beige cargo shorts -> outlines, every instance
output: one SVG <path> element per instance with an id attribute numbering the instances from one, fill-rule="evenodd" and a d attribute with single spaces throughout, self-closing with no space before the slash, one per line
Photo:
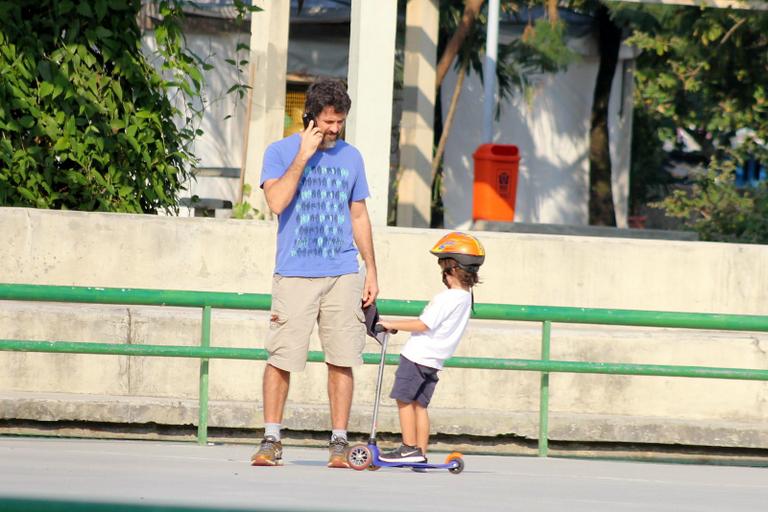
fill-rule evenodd
<path id="1" fill-rule="evenodd" d="M 301 371 L 305 368 L 311 333 L 316 323 L 326 363 L 343 367 L 354 367 L 362 364 L 362 353 L 365 343 L 365 327 L 361 301 L 364 278 L 362 274 L 355 273 L 338 276 L 318 278 L 273 276 L 270 327 L 266 348 L 269 354 L 268 363 L 282 370 L 293 372 Z"/>

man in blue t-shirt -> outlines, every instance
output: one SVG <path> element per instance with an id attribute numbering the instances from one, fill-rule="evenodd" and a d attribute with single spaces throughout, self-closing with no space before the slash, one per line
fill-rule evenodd
<path id="1" fill-rule="evenodd" d="M 252 465 L 273 466 L 282 464 L 281 424 L 292 372 L 302 371 L 306 363 L 310 335 L 316 322 L 328 370 L 328 391 L 331 413 L 332 431 L 329 446 L 329 467 L 347 467 L 347 429 L 353 392 L 353 366 L 361 365 L 365 336 L 363 307 L 372 304 L 379 295 L 370 221 L 365 201 L 369 194 L 362 156 L 357 149 L 339 138 L 352 103 L 343 84 L 339 80 L 321 79 L 310 86 L 305 105 L 305 130 L 270 145 L 265 152 L 261 182 L 269 208 L 278 216 L 276 265 L 273 279 L 270 333 L 266 346 L 269 356 L 263 378 L 263 391 L 265 434 L 259 449 L 251 458 Z M 359 272 L 357 253 L 362 257 L 365 267 L 364 279 Z"/>

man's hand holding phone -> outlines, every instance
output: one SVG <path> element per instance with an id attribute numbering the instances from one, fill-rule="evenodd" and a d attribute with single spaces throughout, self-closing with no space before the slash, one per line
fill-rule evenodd
<path id="1" fill-rule="evenodd" d="M 319 128 L 317 128 L 314 117 L 311 113 L 305 113 L 302 117 L 305 128 L 301 135 L 300 153 L 304 156 L 305 159 L 309 159 L 317 150 L 323 139 L 323 134 Z"/>

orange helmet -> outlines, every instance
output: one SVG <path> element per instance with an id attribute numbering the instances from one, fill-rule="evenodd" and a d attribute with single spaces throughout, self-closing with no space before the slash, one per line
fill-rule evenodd
<path id="1" fill-rule="evenodd" d="M 430 251 L 434 255 L 439 259 L 448 258 L 452 258 L 456 260 L 461 268 L 470 272 L 477 272 L 479 268 L 483 263 L 485 258 L 485 249 L 478 239 L 468 234 L 454 231 L 441 238 Z"/>

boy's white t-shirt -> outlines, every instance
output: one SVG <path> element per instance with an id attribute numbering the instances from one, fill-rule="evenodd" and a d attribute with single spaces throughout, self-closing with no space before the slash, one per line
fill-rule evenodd
<path id="1" fill-rule="evenodd" d="M 470 315 L 472 303 L 470 292 L 460 289 L 447 289 L 434 297 L 418 318 L 430 329 L 424 332 L 412 334 L 401 351 L 401 355 L 413 362 L 436 369 L 441 369 L 445 360 L 453 355 L 467 326 Z"/>

